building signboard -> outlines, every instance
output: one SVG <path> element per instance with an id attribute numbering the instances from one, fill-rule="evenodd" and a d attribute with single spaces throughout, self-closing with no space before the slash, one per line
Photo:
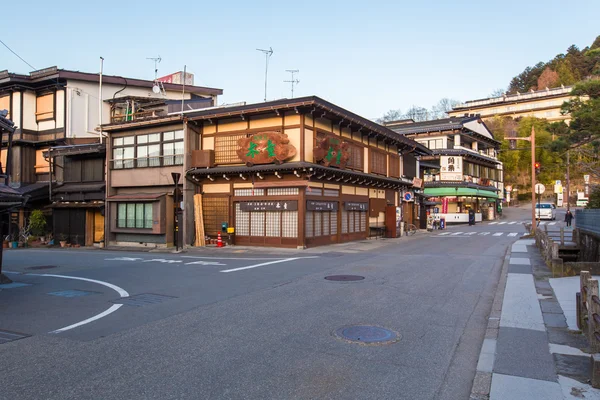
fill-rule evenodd
<path id="1" fill-rule="evenodd" d="M 240 202 L 240 207 L 242 211 L 250 212 L 255 211 L 298 211 L 298 202 L 294 200 L 294 201 L 283 200 L 285 201 L 262 201 Z"/>
<path id="2" fill-rule="evenodd" d="M 338 202 L 318 201 L 308 200 L 306 204 L 307 210 L 310 211 L 337 211 L 338 209 Z"/>
<path id="3" fill-rule="evenodd" d="M 344 204 L 344 209 L 347 211 L 368 211 L 369 207 L 367 206 L 369 206 L 368 202 L 348 202 L 347 200 Z"/>
<path id="4" fill-rule="evenodd" d="M 280 164 L 296 155 L 296 148 L 291 144 L 287 134 L 273 131 L 271 132 L 265 132 L 254 134 L 249 137 L 239 138 L 238 143 L 239 148 L 236 153 L 240 159 L 249 166 L 257 164 L 267 164 L 275 162 Z"/>
<path id="5" fill-rule="evenodd" d="M 458 156 L 440 156 L 440 177 L 442 181 L 462 181 L 463 179 L 462 157 Z"/>

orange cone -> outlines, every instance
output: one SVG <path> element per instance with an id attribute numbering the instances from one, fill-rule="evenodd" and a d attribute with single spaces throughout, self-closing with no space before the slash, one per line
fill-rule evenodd
<path id="1" fill-rule="evenodd" d="M 222 243 L 221 233 L 218 233 L 217 242 L 217 247 L 223 247 L 223 241 Z"/>

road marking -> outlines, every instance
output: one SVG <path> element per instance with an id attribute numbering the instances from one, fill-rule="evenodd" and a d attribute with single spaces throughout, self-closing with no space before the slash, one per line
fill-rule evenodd
<path id="1" fill-rule="evenodd" d="M 200 260 L 198 261 L 188 262 L 184 264 L 187 265 L 212 265 L 225 266 L 228 264 L 219 263 L 221 262 L 211 261 L 204 261 Z"/>
<path id="2" fill-rule="evenodd" d="M 507 223 L 505 222 L 499 222 L 499 225 L 503 225 Z"/>
<path id="3" fill-rule="evenodd" d="M 438 236 L 442 236 L 449 235 L 452 233 L 450 232 L 446 232 L 438 234 Z"/>
<path id="4" fill-rule="evenodd" d="M 72 276 L 49 274 L 27 274 L 29 273 L 23 275 L 50 277 L 78 280 L 90 282 L 105 286 L 110 288 L 114 290 L 119 293 L 120 297 L 128 297 L 129 293 L 125 290 L 116 285 L 107 282 L 86 278 Z M 120 308 L 123 304 L 115 304 L 108 309 L 103 312 L 85 320 L 79 322 L 57 330 L 48 333 L 60 333 L 89 323 L 104 317 L 114 312 Z M 9 273 L 22 274 L 17 272 L 12 272 L 4 271 Z"/>
<path id="5" fill-rule="evenodd" d="M 232 272 L 249 269 L 256 268 L 262 266 L 270 265 L 280 263 L 292 261 L 300 259 L 300 257 L 296 257 L 294 258 L 280 259 L 278 260 L 262 263 L 257 264 L 244 267 L 234 268 L 235 269 L 222 270 L 219 272 L 229 273 L 227 272 Z"/>
<path id="6" fill-rule="evenodd" d="M 465 234 L 468 235 L 471 236 L 469 235 L 474 235 L 478 232 L 470 232 L 468 233 Z"/>
<path id="7" fill-rule="evenodd" d="M 453 236 L 457 236 L 462 234 L 464 232 L 457 232 L 450 234 Z"/>
<path id="8" fill-rule="evenodd" d="M 479 235 L 485 236 L 490 234 L 490 232 L 481 232 Z"/>
<path id="9" fill-rule="evenodd" d="M 512 221 L 514 222 L 510 222 L 507 224 L 512 225 L 517 224 L 517 221 Z"/>
<path id="10" fill-rule="evenodd" d="M 556 225 L 556 222 L 551 222 L 547 225 Z"/>
<path id="11" fill-rule="evenodd" d="M 118 310 L 124 304 L 115 304 L 105 311 L 92 317 L 74 324 L 72 325 L 49 332 L 49 333 L 56 334 L 87 324 L 104 317 Z"/>
<path id="12" fill-rule="evenodd" d="M 180 256 L 183 258 L 204 259 L 226 260 L 281 260 L 281 257 L 277 257 L 265 258 L 266 257 L 258 258 L 249 258 L 227 257 L 215 257 L 193 256 Z M 302 257 L 296 257 L 297 259 L 301 259 L 318 258 L 318 256 L 306 256 Z"/>
<path id="13" fill-rule="evenodd" d="M 547 223 L 545 221 L 541 221 L 540 220 L 539 225 L 544 225 Z"/>
<path id="14" fill-rule="evenodd" d="M 506 236 L 513 237 L 514 237 L 518 235 L 518 233 L 510 233 Z"/>
<path id="15" fill-rule="evenodd" d="M 503 232 L 496 232 L 498 233 L 494 233 L 493 236 L 502 236 L 503 234 Z"/>
<path id="16" fill-rule="evenodd" d="M 488 225 L 493 225 L 498 224 L 498 222 L 492 222 Z"/>
<path id="17" fill-rule="evenodd" d="M 106 261 L 132 261 L 143 260 L 142 258 L 128 257 L 116 257 L 114 258 L 105 258 Z"/>

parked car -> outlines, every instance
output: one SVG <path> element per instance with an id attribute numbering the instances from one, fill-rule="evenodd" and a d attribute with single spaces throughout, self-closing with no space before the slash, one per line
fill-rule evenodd
<path id="1" fill-rule="evenodd" d="M 540 204 L 536 204 L 536 218 L 540 219 L 555 220 L 556 218 L 556 211 L 553 207 L 551 203 L 538 203 Z"/>

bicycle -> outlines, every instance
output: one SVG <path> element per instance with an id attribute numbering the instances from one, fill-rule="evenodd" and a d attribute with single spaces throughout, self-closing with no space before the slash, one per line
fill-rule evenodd
<path id="1" fill-rule="evenodd" d="M 405 229 L 406 235 L 414 235 L 417 231 L 417 227 L 413 224 L 408 224 L 408 222 L 405 226 Z"/>

